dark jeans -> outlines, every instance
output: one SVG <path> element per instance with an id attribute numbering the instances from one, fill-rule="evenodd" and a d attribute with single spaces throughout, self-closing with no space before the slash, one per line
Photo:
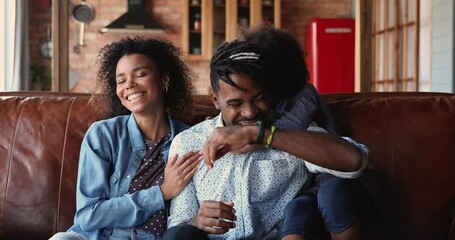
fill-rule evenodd
<path id="1" fill-rule="evenodd" d="M 373 207 L 373 201 L 361 183 L 356 179 L 348 179 L 334 178 L 322 184 L 317 190 L 305 192 L 299 195 L 288 204 L 285 209 L 281 237 L 291 234 L 298 234 L 305 236 L 306 232 L 315 218 L 322 218 L 327 231 L 335 233 L 341 232 L 348 228 L 353 222 L 359 218 L 362 220 L 367 218 Z"/>
<path id="2" fill-rule="evenodd" d="M 209 239 L 207 235 L 207 233 L 192 225 L 188 224 L 182 224 L 170 228 L 166 230 L 163 236 L 163 240 L 207 240 Z"/>

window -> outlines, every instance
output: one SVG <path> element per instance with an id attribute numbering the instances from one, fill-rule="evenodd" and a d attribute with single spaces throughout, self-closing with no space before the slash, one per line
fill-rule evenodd
<path id="1" fill-rule="evenodd" d="M 419 7 L 420 5 L 419 0 L 374 0 L 372 8 L 372 48 L 373 74 L 372 90 L 378 92 L 405 91 L 419 91 L 419 85 Z"/>

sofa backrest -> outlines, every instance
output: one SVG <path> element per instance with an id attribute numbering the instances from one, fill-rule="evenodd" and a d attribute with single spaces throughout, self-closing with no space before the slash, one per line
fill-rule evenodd
<path id="1" fill-rule="evenodd" d="M 374 174 L 377 178 L 382 189 L 384 208 L 378 223 L 368 230 L 368 239 L 449 239 L 449 231 L 454 222 L 455 194 L 455 95 L 449 94 L 398 93 L 384 94 L 362 93 L 360 94 L 332 94 L 323 96 L 336 119 L 341 133 L 367 145 L 370 149 L 370 159 Z M 0 239 L 47 239 L 58 231 L 64 231 L 72 225 L 75 208 L 75 191 L 80 144 L 85 133 L 92 122 L 104 118 L 101 114 L 95 112 L 89 105 L 90 94 L 60 93 L 12 92 L 0 94 L 0 202 Z M 191 124 L 201 121 L 207 116 L 215 116 L 218 112 L 213 106 L 208 96 L 195 96 L 194 113 L 181 120 Z"/>
<path id="2" fill-rule="evenodd" d="M 1 229 L 0 238 L 11 239 L 44 239 L 51 236 L 56 230 L 63 230 L 72 224 L 75 207 L 75 192 L 79 150 L 82 139 L 86 131 L 92 122 L 102 118 L 88 107 L 89 95 L 60 95 L 54 94 L 36 95 L 32 93 L 14 95 L 0 97 L 0 122 L 2 126 L 0 136 L 0 223 Z"/>
<path id="3" fill-rule="evenodd" d="M 455 239 L 455 162 L 455 95 L 451 94 L 429 93 L 363 93 L 361 94 L 345 94 L 323 95 L 337 122 L 340 134 L 352 137 L 356 140 L 368 146 L 370 150 L 369 160 L 373 169 L 372 173 L 378 181 L 381 188 L 380 216 L 367 239 Z M 452 236 L 448 236 L 451 228 Z"/>

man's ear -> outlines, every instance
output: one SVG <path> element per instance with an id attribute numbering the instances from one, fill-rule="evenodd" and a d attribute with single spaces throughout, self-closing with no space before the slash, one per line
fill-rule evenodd
<path id="1" fill-rule="evenodd" d="M 214 105 L 217 110 L 220 110 L 219 101 L 218 96 L 217 98 L 216 92 L 215 94 L 212 90 L 210 93 L 210 95 L 211 99 Z"/>

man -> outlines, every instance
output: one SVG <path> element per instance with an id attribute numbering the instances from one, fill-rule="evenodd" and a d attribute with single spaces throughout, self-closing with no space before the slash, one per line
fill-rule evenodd
<path id="1" fill-rule="evenodd" d="M 269 69 L 266 52 L 258 46 L 241 41 L 233 41 L 218 48 L 211 61 L 211 69 L 212 101 L 221 112 L 218 117 L 203 122 L 176 136 L 171 147 L 171 154 L 180 154 L 199 149 L 203 145 L 203 154 L 207 165 L 201 164 L 194 177 L 180 195 L 172 201 L 168 227 L 177 226 L 166 231 L 164 238 L 175 239 L 201 239 L 209 237 L 211 239 L 276 239 L 279 234 L 284 208 L 309 181 L 309 173 L 325 172 L 340 176 L 355 177 L 361 174 L 366 164 L 366 150 L 364 146 L 357 144 L 351 139 L 343 139 L 325 132 L 322 128 L 312 125 L 305 131 L 277 129 L 272 126 L 268 129 L 269 103 L 268 93 L 264 91 Z M 245 148 L 259 147 L 264 145 L 261 150 L 245 152 Z"/>

